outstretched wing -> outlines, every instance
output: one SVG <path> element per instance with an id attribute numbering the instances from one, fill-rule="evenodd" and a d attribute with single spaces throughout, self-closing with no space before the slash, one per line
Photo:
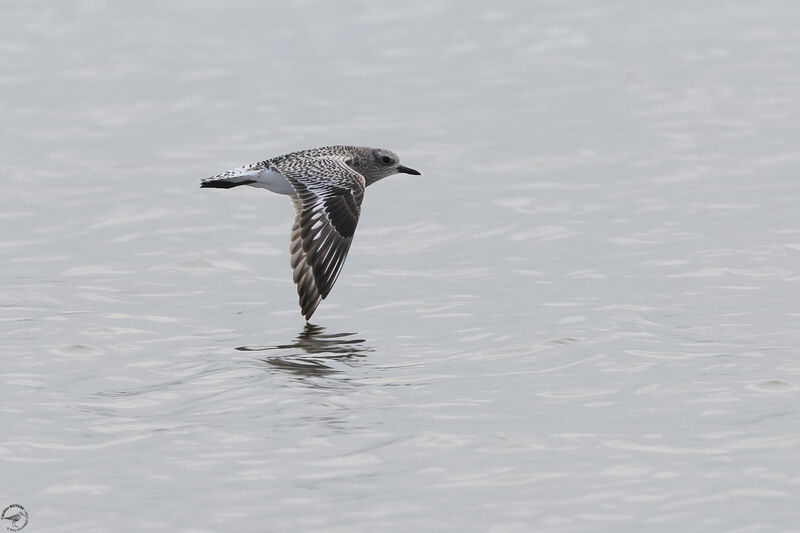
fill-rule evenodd
<path id="1" fill-rule="evenodd" d="M 321 158 L 310 164 L 305 164 L 302 170 L 280 169 L 297 194 L 293 199 L 296 215 L 291 235 L 291 263 L 294 281 L 297 285 L 300 306 L 305 319 L 309 320 L 322 299 L 327 296 L 339 275 L 350 247 L 358 220 L 365 187 L 364 178 L 345 164 L 343 160 Z"/>

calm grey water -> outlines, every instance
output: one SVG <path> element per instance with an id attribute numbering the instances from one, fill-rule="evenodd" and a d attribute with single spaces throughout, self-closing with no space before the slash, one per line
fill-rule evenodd
<path id="1" fill-rule="evenodd" d="M 209 2 L 5 2 L 0 19 L 0 428 L 0 507 L 21 503 L 30 515 L 27 531 L 492 531 L 790 531 L 798 528 L 800 487 L 800 126 L 800 8 L 796 3 L 480 2 Z M 298 310 L 288 264 L 288 238 L 293 212 L 286 198 L 250 188 L 200 191 L 197 180 L 226 169 L 297 149 L 339 143 L 388 147 L 424 175 L 391 177 L 368 190 L 356 239 L 338 284 L 306 328 Z"/>

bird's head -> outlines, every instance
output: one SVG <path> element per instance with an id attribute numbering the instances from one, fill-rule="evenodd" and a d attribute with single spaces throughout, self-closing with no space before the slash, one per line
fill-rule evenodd
<path id="1" fill-rule="evenodd" d="M 411 168 L 404 166 L 399 163 L 399 157 L 393 152 L 389 150 L 377 148 L 361 148 L 358 156 L 348 161 L 348 164 L 364 176 L 366 181 L 367 186 L 383 178 L 399 173 L 403 173 L 415 175 L 420 175 L 420 172 Z"/>

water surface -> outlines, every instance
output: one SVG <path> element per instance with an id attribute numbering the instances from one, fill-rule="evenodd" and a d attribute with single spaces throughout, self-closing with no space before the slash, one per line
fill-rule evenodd
<path id="1" fill-rule="evenodd" d="M 261 2 L 41 2 L 9 3 L 0 22 L 0 183 L 0 349 L 4 355 L 0 372 L 0 505 L 24 504 L 32 531 L 559 531 L 789 531 L 797 522 L 800 373 L 800 230 L 798 223 L 800 13 L 793 3 L 636 4 L 428 2 L 265 5 Z M 424 175 L 391 177 L 369 189 L 353 246 L 337 286 L 306 327 L 298 311 L 287 258 L 292 209 L 285 198 L 254 189 L 199 190 L 197 180 L 235 166 L 298 149 L 329 144 L 387 146 Z"/>

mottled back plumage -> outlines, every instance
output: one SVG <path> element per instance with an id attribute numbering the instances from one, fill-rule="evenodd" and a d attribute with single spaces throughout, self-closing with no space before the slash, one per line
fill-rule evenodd
<path id="1" fill-rule="evenodd" d="M 294 281 L 297 285 L 301 310 L 306 319 L 310 319 L 321 300 L 328 295 L 340 273 L 351 244 L 358 221 L 365 188 L 383 178 L 398 172 L 419 175 L 417 171 L 400 165 L 398 156 L 390 151 L 381 149 L 338 145 L 299 151 L 251 164 L 202 180 L 201 187 L 228 188 L 244 185 L 264 188 L 291 197 L 296 211 L 296 217 L 292 228 L 290 250 Z"/>

